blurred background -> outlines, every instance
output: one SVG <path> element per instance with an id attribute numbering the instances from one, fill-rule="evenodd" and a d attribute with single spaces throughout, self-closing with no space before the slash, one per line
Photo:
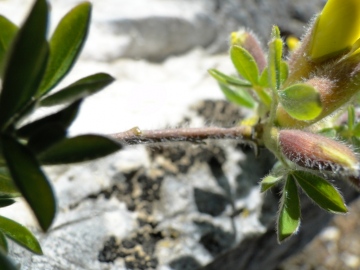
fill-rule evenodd
<path id="1" fill-rule="evenodd" d="M 249 158 L 248 150 L 232 145 L 221 144 L 196 152 L 190 147 L 177 146 L 175 151 L 159 147 L 150 151 L 142 147 L 136 147 L 95 163 L 71 167 L 49 168 L 59 199 L 59 217 L 48 237 L 37 232 L 43 241 L 45 257 L 35 257 L 16 249 L 14 254 L 26 269 L 126 269 L 195 269 L 208 263 L 217 256 L 236 246 L 247 234 L 264 231 L 266 226 L 258 222 L 262 203 L 258 196 L 257 182 L 270 166 L 271 158 L 261 161 Z M 224 98 L 216 83 L 206 72 L 211 68 L 216 68 L 226 73 L 235 73 L 227 54 L 229 34 L 243 27 L 256 32 L 265 49 L 272 25 L 278 25 L 284 36 L 293 35 L 299 37 L 306 31 L 306 25 L 325 4 L 325 0 L 302 1 L 290 0 L 93 0 L 93 13 L 89 36 L 78 63 L 59 88 L 87 75 L 97 72 L 108 72 L 116 78 L 116 82 L 102 92 L 86 100 L 78 118 L 71 128 L 71 134 L 92 132 L 109 134 L 126 130 L 138 125 L 141 129 L 150 129 L 188 125 L 192 127 L 217 124 L 229 126 L 245 113 L 225 103 Z M 303 251 L 277 266 L 277 269 L 360 269 L 360 250 L 358 242 L 360 203 L 353 203 L 349 215 L 336 217 Z M 160 198 L 141 200 L 135 200 L 136 195 L 115 202 L 110 200 L 121 195 L 121 187 L 135 177 L 140 189 L 146 189 L 139 176 L 152 180 L 151 189 L 156 183 Z M 0 0 L 0 13 L 19 25 L 25 17 L 33 2 L 29 0 Z M 223 200 L 216 195 L 229 195 L 219 182 L 211 184 L 202 174 L 210 173 L 215 180 L 221 178 L 214 168 L 222 168 L 231 188 L 240 186 L 244 190 L 235 194 L 231 206 L 225 203 L 218 213 L 213 211 Z M 72 0 L 51 0 L 51 20 L 49 35 L 63 15 L 80 1 Z M 207 167 L 200 167 L 192 170 L 189 164 L 185 166 L 182 159 L 174 158 L 182 148 L 185 155 L 197 159 L 204 157 Z M 6 214 L 37 230 L 36 226 L 22 208 L 11 208 Z M 230 241 L 231 234 L 216 234 L 215 238 L 206 238 L 204 232 L 218 232 L 221 226 L 226 227 L 221 233 L 237 229 L 234 242 Z M 237 207 L 244 213 L 235 224 L 227 217 Z M 253 175 L 251 184 L 246 188 L 237 183 L 238 179 L 252 178 L 246 174 Z M 73 246 L 81 242 L 94 243 L 85 248 L 79 247 L 77 256 Z M 138 205 L 150 202 L 154 204 L 150 210 Z M 175 199 L 168 197 L 183 190 L 184 194 Z M 168 209 L 161 209 L 161 204 L 173 205 Z M 95 237 L 88 240 L 89 229 Z M 133 261 L 145 260 L 145 264 L 137 264 Z M 167 178 L 171 171 L 176 180 Z M 178 170 L 181 166 L 190 167 L 184 171 Z M 262 168 L 253 169 L 253 162 Z M 100 220 L 97 228 L 93 218 Z M 149 237 L 148 243 L 140 237 Z M 222 151 L 226 161 L 220 159 Z M 136 247 L 140 247 L 143 253 L 136 251 Z M 195 179 L 197 184 L 186 182 Z M 79 220 L 90 221 L 84 225 Z M 109 216 L 100 216 L 103 211 Z M 171 169 L 170 161 L 176 168 Z"/>

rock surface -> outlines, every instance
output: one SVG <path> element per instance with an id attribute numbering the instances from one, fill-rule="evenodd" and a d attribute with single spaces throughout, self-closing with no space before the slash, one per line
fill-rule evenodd
<path id="1" fill-rule="evenodd" d="M 262 159 L 255 159 L 251 149 L 239 147 L 235 142 L 211 142 L 207 145 L 193 145 L 185 144 L 130 147 L 116 154 L 91 163 L 47 168 L 57 194 L 59 207 L 57 219 L 48 234 L 41 234 L 23 202 L 1 209 L 1 213 L 31 227 L 39 238 L 45 255 L 35 256 L 14 244 L 10 255 L 22 265 L 22 269 L 84 269 L 196 269 L 207 264 L 208 269 L 222 262 L 222 258 L 230 258 L 241 247 L 237 245 L 250 235 L 274 237 L 273 224 L 278 202 L 276 195 L 263 198 L 259 195 L 258 181 L 271 168 L 272 156 L 265 153 Z M 205 125 L 233 125 L 245 112 L 223 101 L 223 97 L 216 84 L 207 74 L 206 70 L 215 67 L 227 73 L 235 72 L 226 54 L 228 33 L 244 26 L 253 28 L 265 42 L 272 24 L 278 24 L 284 31 L 300 35 L 307 20 L 320 9 L 325 1 L 265 0 L 256 1 L 224 0 L 151 0 L 94 0 L 93 19 L 89 38 L 79 62 L 63 84 L 67 84 L 83 76 L 102 71 L 111 73 L 118 80 L 106 90 L 89 98 L 85 103 L 77 120 L 71 128 L 71 134 L 92 132 L 107 134 L 127 130 L 138 124 L 142 130 L 181 125 L 200 126 Z M 0 11 L 18 24 L 24 16 L 32 1 L 26 0 L 0 1 Z M 52 0 L 53 23 L 78 1 Z M 262 255 L 270 260 L 272 254 L 282 254 L 273 267 L 292 252 L 280 253 L 285 248 L 273 244 L 270 251 L 264 249 Z M 327 223 L 327 216 L 316 225 L 318 230 Z M 306 242 L 310 237 L 306 235 L 298 241 Z"/>

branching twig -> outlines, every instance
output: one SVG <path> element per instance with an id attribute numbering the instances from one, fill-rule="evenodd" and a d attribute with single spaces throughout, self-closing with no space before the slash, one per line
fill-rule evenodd
<path id="1" fill-rule="evenodd" d="M 248 126 L 240 126 L 229 128 L 213 127 L 191 128 L 168 129 L 160 130 L 141 130 L 137 126 L 127 131 L 109 135 L 121 143 L 130 145 L 139 144 L 151 143 L 174 142 L 179 142 L 181 141 L 197 143 L 201 142 L 207 139 L 231 139 L 243 141 L 259 145 L 259 133 L 262 132 L 262 125 L 258 125 L 254 127 Z"/>

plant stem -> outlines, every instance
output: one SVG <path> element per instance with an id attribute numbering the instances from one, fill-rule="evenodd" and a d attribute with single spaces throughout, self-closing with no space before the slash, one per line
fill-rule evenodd
<path id="1" fill-rule="evenodd" d="M 114 139 L 122 143 L 130 145 L 151 143 L 174 142 L 188 142 L 199 143 L 208 139 L 231 139 L 243 141 L 256 144 L 257 145 L 261 144 L 259 140 L 262 136 L 258 133 L 262 132 L 262 125 L 255 126 L 240 126 L 229 128 L 214 127 L 192 128 L 166 129 L 162 130 L 140 130 L 137 126 L 127 131 L 109 135 Z"/>

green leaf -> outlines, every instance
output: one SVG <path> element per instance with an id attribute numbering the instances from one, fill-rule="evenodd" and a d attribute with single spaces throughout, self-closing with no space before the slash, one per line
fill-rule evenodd
<path id="1" fill-rule="evenodd" d="M 8 237 L 10 238 L 20 245 L 33 252 L 37 254 L 42 255 L 43 254 L 39 243 L 33 234 L 24 226 L 10 219 L 0 216 L 0 231 Z"/>
<path id="2" fill-rule="evenodd" d="M 40 105 L 43 106 L 51 106 L 74 102 L 80 98 L 84 98 L 90 95 L 94 94 L 102 89 L 114 81 L 114 78 L 107 74 L 103 73 L 99 73 L 84 78 L 79 80 L 63 89 L 62 89 L 55 93 L 41 100 Z"/>
<path id="3" fill-rule="evenodd" d="M 268 67 L 265 67 L 260 77 L 259 81 L 259 85 L 265 88 L 268 88 L 269 86 L 269 82 Z"/>
<path id="4" fill-rule="evenodd" d="M 40 167 L 38 162 L 30 150 L 11 137 L 4 134 L 2 136 L 3 146 L 3 153 L 13 180 L 21 193 L 29 204 L 35 215 L 41 227 L 44 231 L 48 230 L 55 216 L 56 206 L 55 198 L 50 184 Z"/>
<path id="5" fill-rule="evenodd" d="M 257 64 L 255 60 L 251 54 L 248 51 L 241 47 L 236 45 L 231 47 L 230 52 L 231 59 L 235 67 L 239 74 L 254 85 L 258 84 L 259 74 L 259 72 Z"/>
<path id="6" fill-rule="evenodd" d="M 71 138 L 68 138 L 61 141 L 45 151 L 38 156 L 42 164 L 66 164 L 78 162 L 81 162 L 98 158 L 108 155 L 117 151 L 123 148 L 121 144 L 109 138 L 103 136 L 97 135 L 82 135 Z"/>
<path id="7" fill-rule="evenodd" d="M 343 199 L 339 192 L 326 180 L 320 177 L 307 172 L 301 171 L 297 171 L 293 173 L 293 174 L 298 183 L 304 191 L 308 196 L 310 198 L 317 204 L 322 208 L 329 212 L 336 213 L 345 213 L 348 211 Z"/>
<path id="8" fill-rule="evenodd" d="M 0 30 L 1 28 L 0 35 L 0 78 L 2 77 L 3 69 L 6 59 L 6 55 L 11 44 L 18 30 L 18 27 L 6 18 L 5 17 L 0 15 Z"/>
<path id="9" fill-rule="evenodd" d="M 81 99 L 63 109 L 58 112 L 35 121 L 28 124 L 24 126 L 17 130 L 17 135 L 23 138 L 28 138 L 39 132 L 39 130 L 48 129 L 52 126 L 57 125 L 61 127 L 65 130 L 70 126 L 76 117 L 79 111 L 82 101 Z"/>
<path id="10" fill-rule="evenodd" d="M 254 108 L 256 104 L 255 100 L 252 97 L 245 89 L 238 88 L 234 89 L 229 87 L 223 83 L 219 83 L 220 88 L 228 100 L 236 104 L 243 106 L 247 108 Z"/>
<path id="11" fill-rule="evenodd" d="M 280 68 L 280 83 L 281 85 L 285 82 L 287 78 L 289 73 L 289 69 L 288 65 L 286 61 L 281 61 Z"/>
<path id="12" fill-rule="evenodd" d="M 8 252 L 8 244 L 4 234 L 0 231 L 0 249 L 2 249 L 2 253 L 3 251 L 6 255 Z M 1 267 L 0 269 L 2 269 Z"/>
<path id="13" fill-rule="evenodd" d="M 321 135 L 325 136 L 329 138 L 335 138 L 337 136 L 337 132 L 336 129 L 332 128 L 326 128 L 322 129 L 318 132 L 317 133 Z"/>
<path id="14" fill-rule="evenodd" d="M 6 198 L 0 197 L 0 208 L 9 206 L 16 202 L 15 200 L 8 198 Z"/>
<path id="15" fill-rule="evenodd" d="M 48 7 L 45 0 L 37 0 L 30 14 L 22 27 L 16 36 L 10 52 L 9 58 L 5 66 L 2 89 L 0 100 L 0 130 L 15 121 L 12 118 L 27 106 L 36 92 L 39 85 L 45 69 L 48 56 L 48 45 L 45 37 L 46 35 L 47 23 Z"/>
<path id="16" fill-rule="evenodd" d="M 296 119 L 305 121 L 314 119 L 319 116 L 322 110 L 322 106 L 319 93 L 315 88 L 307 84 L 295 84 L 283 90 L 278 92 L 279 94 L 280 102 L 284 108 L 289 114 L 292 117 Z"/>
<path id="17" fill-rule="evenodd" d="M 347 120 L 348 128 L 349 130 L 353 130 L 353 129 L 355 125 L 355 121 L 356 117 L 355 113 L 355 109 L 353 105 L 349 105 L 351 106 L 348 106 L 348 122 Z"/>
<path id="18" fill-rule="evenodd" d="M 262 193 L 273 187 L 275 185 L 279 183 L 283 178 L 283 176 L 275 176 L 271 174 L 265 177 L 264 177 L 260 184 L 261 186 L 261 191 Z"/>
<path id="19" fill-rule="evenodd" d="M 64 127 L 57 123 L 53 124 L 50 123 L 48 126 L 38 129 L 37 132 L 32 135 L 29 139 L 27 145 L 28 148 L 35 154 L 45 151 L 52 146 L 60 141 L 66 137 L 67 133 L 66 129 L 64 129 Z"/>
<path id="20" fill-rule="evenodd" d="M 82 48 L 87 36 L 91 13 L 91 4 L 88 2 L 84 2 L 74 8 L 62 18 L 62 19 L 55 30 L 50 40 L 50 49 L 51 53 L 44 77 L 39 90 L 36 96 L 42 96 L 48 92 L 70 71 L 76 60 Z"/>
<path id="21" fill-rule="evenodd" d="M 297 187 L 295 182 L 293 178 L 289 175 L 287 178 L 282 194 L 280 209 L 278 219 L 278 241 L 281 242 L 288 238 L 295 233 L 298 229 L 300 225 L 300 218 L 301 214 L 300 207 L 300 202 Z"/>
<path id="22" fill-rule="evenodd" d="M 360 137 L 360 123 L 357 123 L 354 128 L 353 131 L 354 136 L 359 137 Z"/>
<path id="23" fill-rule="evenodd" d="M 19 270 L 19 268 L 15 266 L 15 265 L 9 258 L 5 253 L 0 251 L 0 269 L 5 270 Z"/>
<path id="24" fill-rule="evenodd" d="M 279 38 L 275 38 L 269 43 L 268 64 L 269 62 L 268 71 L 268 78 L 270 87 L 275 91 L 276 90 L 280 89 L 283 75 L 282 74 L 281 70 L 282 64 L 282 55 L 283 43 L 281 39 Z"/>
<path id="25" fill-rule="evenodd" d="M 9 198 L 12 198 L 17 197 L 20 195 L 18 190 L 14 184 L 12 179 L 7 169 L 3 167 L 0 167 L 0 196 L 9 196 Z"/>
<path id="26" fill-rule="evenodd" d="M 281 35 L 279 27 L 275 25 L 273 25 L 271 32 L 271 38 L 274 39 L 280 39 L 281 37 Z"/>
<path id="27" fill-rule="evenodd" d="M 230 76 L 228 76 L 215 69 L 211 69 L 207 71 L 210 72 L 208 73 L 220 83 L 226 84 L 234 86 L 247 87 L 252 87 L 252 84 L 249 82 L 245 80 L 242 80 L 242 79 Z"/>

